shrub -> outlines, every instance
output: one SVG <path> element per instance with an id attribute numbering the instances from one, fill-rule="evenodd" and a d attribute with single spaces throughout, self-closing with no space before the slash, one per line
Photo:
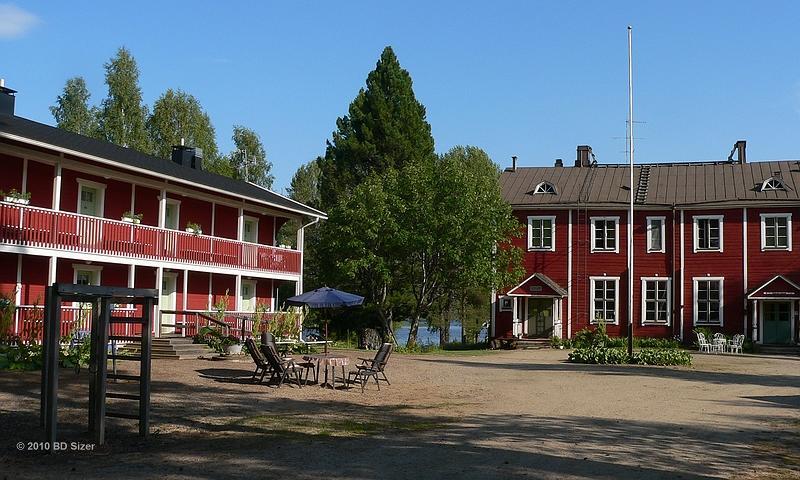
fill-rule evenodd
<path id="1" fill-rule="evenodd" d="M 643 349 L 647 348 L 664 349 L 680 349 L 681 345 L 679 341 L 673 338 L 664 338 L 642 337 L 634 337 L 634 347 Z"/>
<path id="2" fill-rule="evenodd" d="M 12 346 L 8 345 L 0 345 L 0 369 L 21 370 L 36 370 L 42 368 L 43 360 L 43 350 L 40 344 L 33 343 L 29 345 L 21 344 Z"/>
<path id="3" fill-rule="evenodd" d="M 692 360 L 691 356 L 687 351 L 676 349 L 644 349 L 633 353 L 631 364 L 669 366 L 670 365 L 692 365 Z"/>
<path id="4" fill-rule="evenodd" d="M 616 348 L 595 347 L 577 348 L 569 354 L 569 361 L 575 363 L 598 364 L 621 364 L 628 363 L 628 357 L 626 349 Z"/>

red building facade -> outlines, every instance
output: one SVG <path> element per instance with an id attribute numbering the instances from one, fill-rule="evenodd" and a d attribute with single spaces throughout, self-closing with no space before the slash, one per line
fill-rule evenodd
<path id="1" fill-rule="evenodd" d="M 272 311 L 278 306 L 277 286 L 290 282 L 298 292 L 302 290 L 303 230 L 299 229 L 296 249 L 276 245 L 277 230 L 291 218 L 305 223 L 326 217 L 323 213 L 258 186 L 203 171 L 201 151 L 184 147 L 174 147 L 172 161 L 144 155 L 138 152 L 27 120 L 13 114 L 14 91 L 0 86 L 0 162 L 3 167 L 0 189 L 8 194 L 0 204 L 0 292 L 13 299 L 17 308 L 12 329 L 15 334 L 28 335 L 43 303 L 45 286 L 54 282 L 80 283 L 126 287 L 157 288 L 161 292 L 159 310 L 188 312 L 209 310 L 226 297 L 228 312 L 252 313 L 259 304 Z M 156 334 L 174 332 L 175 314 L 157 315 Z M 74 322 L 66 321 L 64 329 L 75 328 Z"/>
<path id="2" fill-rule="evenodd" d="M 800 215 L 800 170 L 796 161 L 746 163 L 745 142 L 736 143 L 739 158 L 716 162 L 637 165 L 634 170 L 634 189 L 630 189 L 627 165 L 598 165 L 588 146 L 579 146 L 575 166 L 565 168 L 559 159 L 555 167 L 509 168 L 500 176 L 504 195 L 523 227 L 522 236 L 513 242 L 524 251 L 525 280 L 519 285 L 495 294 L 490 337 L 571 337 L 578 331 L 604 321 L 610 335 L 626 335 L 628 318 L 628 278 L 627 259 L 629 194 L 633 192 L 635 205 L 633 223 L 633 327 L 635 337 L 675 337 L 691 342 L 694 328 L 702 327 L 728 334 L 743 333 L 756 342 L 766 344 L 792 344 L 798 341 L 800 302 L 800 257 L 792 248 L 800 228 L 791 221 Z"/>

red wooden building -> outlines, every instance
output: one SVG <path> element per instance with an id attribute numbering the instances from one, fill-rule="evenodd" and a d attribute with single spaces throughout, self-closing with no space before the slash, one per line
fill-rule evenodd
<path id="1" fill-rule="evenodd" d="M 298 230 L 297 249 L 276 246 L 276 231 L 291 218 L 307 223 L 326 218 L 324 213 L 255 185 L 204 171 L 200 149 L 175 147 L 170 161 L 14 116 L 14 91 L 0 86 L 0 188 L 5 192 L 15 191 L 30 194 L 27 202 L 11 196 L 0 203 L 0 292 L 13 297 L 17 308 L 13 328 L 18 334 L 30 330 L 43 301 L 45 286 L 55 281 L 126 287 L 158 288 L 161 292 L 159 309 L 173 311 L 207 311 L 227 295 L 229 312 L 253 312 L 259 303 L 274 311 L 279 284 L 294 283 L 296 292 L 302 291 L 303 229 Z M 176 314 L 157 315 L 156 335 L 173 331 Z M 198 227 L 202 232 L 186 232 L 188 226 Z M 64 323 L 66 329 L 74 328 L 76 320 Z"/>
<path id="2" fill-rule="evenodd" d="M 800 227 L 791 221 L 800 215 L 800 161 L 746 162 L 744 141 L 737 142 L 727 161 L 636 165 L 634 173 L 634 259 L 633 326 L 635 336 L 678 337 L 691 342 L 693 328 L 704 327 L 730 334 L 743 333 L 756 342 L 766 344 L 797 344 L 800 302 L 800 256 L 791 249 Z M 495 295 L 490 337 L 535 336 L 571 338 L 577 331 L 604 319 L 611 335 L 627 334 L 627 253 L 629 185 L 629 166 L 597 164 L 589 146 L 578 146 L 575 166 L 567 167 L 558 159 L 554 167 L 511 167 L 501 174 L 502 193 L 524 228 L 524 234 L 513 242 L 524 250 L 525 281 Z"/>

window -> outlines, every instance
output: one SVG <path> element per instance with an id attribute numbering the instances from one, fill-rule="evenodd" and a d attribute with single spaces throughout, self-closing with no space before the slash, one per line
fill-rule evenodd
<path id="1" fill-rule="evenodd" d="M 544 250 L 555 251 L 555 216 L 530 216 L 528 219 L 528 250 Z"/>
<path id="2" fill-rule="evenodd" d="M 722 313 L 723 297 L 723 278 L 716 278 L 705 277 L 694 279 L 695 309 L 694 316 L 694 321 L 695 325 L 714 325 L 721 326 L 723 323 Z"/>
<path id="3" fill-rule="evenodd" d="M 242 280 L 241 285 L 241 310 L 244 312 L 254 312 L 256 308 L 256 298 L 255 294 L 256 288 L 256 282 L 253 280 Z"/>
<path id="4" fill-rule="evenodd" d="M 761 250 L 786 250 L 791 251 L 791 214 L 761 214 Z"/>
<path id="5" fill-rule="evenodd" d="M 723 216 L 694 216 L 694 251 L 714 251 L 723 252 Z"/>
<path id="6" fill-rule="evenodd" d="M 785 186 L 783 182 L 780 178 L 772 177 L 765 180 L 764 181 L 761 186 L 761 191 L 769 191 L 782 190 L 786 190 Z"/>
<path id="7" fill-rule="evenodd" d="M 591 323 L 598 323 L 602 321 L 611 324 L 617 324 L 618 308 L 617 297 L 619 277 L 591 277 L 591 288 L 592 292 L 591 307 Z"/>
<path id="8" fill-rule="evenodd" d="M 165 209 L 165 217 L 164 228 L 175 230 L 179 230 L 180 210 L 180 201 L 177 200 L 167 199 Z"/>
<path id="9" fill-rule="evenodd" d="M 619 227 L 619 217 L 591 217 L 592 252 L 619 252 L 618 237 Z"/>
<path id="10" fill-rule="evenodd" d="M 554 185 L 548 182 L 541 182 L 534 188 L 533 193 L 536 194 L 556 194 L 556 190 Z"/>
<path id="11" fill-rule="evenodd" d="M 77 211 L 79 214 L 97 217 L 102 217 L 104 213 L 104 197 L 106 185 L 83 179 L 78 179 L 78 200 Z"/>
<path id="12" fill-rule="evenodd" d="M 669 325 L 671 316 L 671 306 L 670 279 L 657 278 L 642 278 L 643 303 L 642 324 L 658 324 Z"/>
<path id="13" fill-rule="evenodd" d="M 665 250 L 664 243 L 665 245 L 665 217 L 647 217 L 647 253 L 659 252 L 663 253 Z"/>
<path id="14" fill-rule="evenodd" d="M 242 240 L 246 242 L 254 243 L 258 243 L 258 219 L 251 217 L 244 217 L 243 224 L 243 231 Z"/>

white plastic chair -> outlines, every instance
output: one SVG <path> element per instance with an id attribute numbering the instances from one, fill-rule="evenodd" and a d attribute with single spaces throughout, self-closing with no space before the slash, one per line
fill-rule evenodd
<path id="1" fill-rule="evenodd" d="M 724 334 L 718 332 L 714 334 L 711 346 L 711 351 L 717 353 L 724 353 L 726 348 L 726 342 Z"/>
<path id="2" fill-rule="evenodd" d="M 697 339 L 700 352 L 704 352 L 711 353 L 711 344 L 707 340 L 704 334 L 699 332 L 696 332 Z"/>
<path id="3" fill-rule="evenodd" d="M 730 353 L 739 353 L 739 354 L 743 353 L 743 345 L 745 338 L 745 336 L 741 334 L 735 334 L 731 342 L 728 347 Z"/>

